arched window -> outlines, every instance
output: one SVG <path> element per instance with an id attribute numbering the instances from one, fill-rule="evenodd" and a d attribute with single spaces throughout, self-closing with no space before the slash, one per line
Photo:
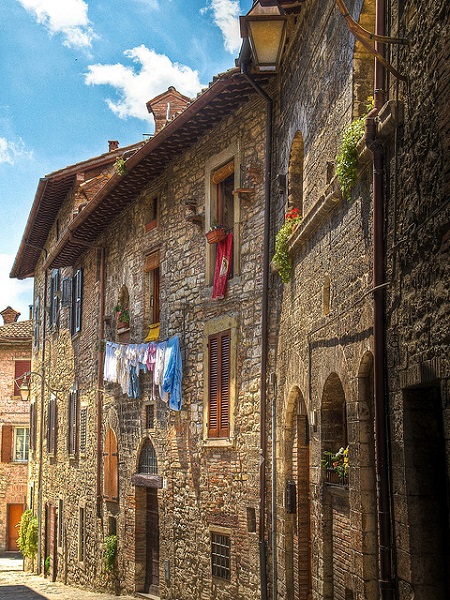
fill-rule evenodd
<path id="1" fill-rule="evenodd" d="M 103 491 L 104 499 L 110 502 L 118 502 L 118 456 L 116 436 L 111 428 L 109 428 L 106 433 L 103 456 L 104 454 L 104 470 Z"/>
<path id="2" fill-rule="evenodd" d="M 156 475 L 158 474 L 158 467 L 156 453 L 152 443 L 148 438 L 142 448 L 139 459 L 138 472 L 139 474 Z"/>
<path id="3" fill-rule="evenodd" d="M 297 208 L 299 209 L 300 215 L 303 215 L 303 194 L 304 172 L 304 145 L 302 133 L 298 130 L 295 135 L 292 143 L 289 161 L 288 176 L 288 209 Z"/>

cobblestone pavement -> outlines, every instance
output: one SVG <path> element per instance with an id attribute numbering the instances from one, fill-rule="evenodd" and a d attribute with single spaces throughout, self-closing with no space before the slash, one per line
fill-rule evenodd
<path id="1" fill-rule="evenodd" d="M 70 587 L 58 582 L 51 582 L 43 577 L 23 571 L 23 561 L 19 554 L 9 553 L 4 555 L 0 556 L 0 600 L 113 600 L 117 600 L 118 596 L 107 594 L 90 592 L 72 587 Z M 120 596 L 120 600 L 136 600 L 136 598 L 129 596 Z"/>

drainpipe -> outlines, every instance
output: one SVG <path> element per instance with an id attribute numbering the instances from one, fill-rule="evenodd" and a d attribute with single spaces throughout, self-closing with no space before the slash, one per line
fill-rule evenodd
<path id="1" fill-rule="evenodd" d="M 104 351 L 103 347 L 104 333 L 105 297 L 105 250 L 103 246 L 100 250 L 100 274 L 99 297 L 99 322 L 97 384 L 97 465 L 96 484 L 97 506 L 97 517 L 101 519 L 102 513 L 102 499 L 101 480 L 102 458 L 102 429 L 103 381 L 103 373 Z"/>
<path id="2" fill-rule="evenodd" d="M 241 72 L 247 81 L 266 102 L 266 134 L 265 157 L 264 223 L 263 258 L 263 282 L 261 320 L 261 353 L 260 402 L 260 479 L 259 502 L 259 549 L 260 571 L 261 599 L 267 600 L 268 596 L 267 581 L 267 559 L 266 520 L 265 516 L 266 508 L 265 494 L 266 486 L 266 466 L 267 452 L 266 421 L 267 373 L 268 345 L 268 298 L 270 263 L 269 251 L 270 233 L 270 193 L 271 171 L 272 109 L 272 100 L 266 93 L 246 72 L 246 63 L 241 61 Z"/>
<path id="3" fill-rule="evenodd" d="M 373 282 L 374 294 L 373 298 L 374 322 L 373 333 L 374 355 L 374 395 L 375 417 L 375 444 L 378 505 L 379 576 L 380 600 L 392 600 L 395 596 L 392 553 L 392 523 L 389 469 L 389 450 L 388 397 L 385 387 L 385 363 L 384 350 L 385 346 L 384 291 L 385 278 L 384 267 L 384 241 L 383 237 L 384 221 L 384 183 L 383 179 L 384 165 L 383 147 L 377 136 L 375 119 L 384 103 L 384 69 L 379 60 L 375 57 L 374 97 L 374 109 L 367 115 L 365 136 L 367 145 L 373 154 Z M 376 0 L 376 13 L 375 34 L 384 35 L 385 7 L 384 0 Z M 375 43 L 375 49 L 382 53 L 381 44 Z"/>
<path id="4" fill-rule="evenodd" d="M 42 554 L 42 473 L 43 466 L 42 464 L 44 429 L 44 408 L 45 386 L 45 365 L 46 343 L 46 329 L 47 315 L 46 313 L 47 299 L 48 273 L 46 269 L 44 272 L 44 285 L 42 331 L 42 347 L 41 370 L 42 374 L 41 381 L 41 396 L 39 418 L 39 451 L 38 474 L 38 500 L 37 505 L 38 527 L 37 560 L 37 575 L 41 574 Z M 45 256 L 46 251 L 44 250 Z"/>

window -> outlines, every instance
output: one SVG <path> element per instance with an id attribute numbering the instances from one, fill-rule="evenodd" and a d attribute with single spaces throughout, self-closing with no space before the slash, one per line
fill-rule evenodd
<path id="1" fill-rule="evenodd" d="M 80 453 L 84 454 L 86 452 L 87 434 L 87 410 L 88 410 L 87 406 L 83 406 L 80 410 Z"/>
<path id="2" fill-rule="evenodd" d="M 236 215 L 235 204 L 236 200 L 233 191 L 235 187 L 234 159 L 211 173 L 211 181 L 212 187 L 211 194 L 210 217 L 210 225 L 215 224 L 219 224 L 223 225 L 227 233 L 233 233 L 233 246 L 231 260 L 231 265 L 229 279 L 233 277 L 236 263 L 235 252 L 236 243 L 235 236 L 235 229 Z M 211 254 L 210 259 L 210 284 L 212 282 L 215 266 L 217 245 L 213 244 L 208 247 Z"/>
<path id="3" fill-rule="evenodd" d="M 106 433 L 103 455 L 104 459 L 104 469 L 103 494 L 105 499 L 111 502 L 118 502 L 118 456 L 116 436 L 111 428 L 109 428 Z"/>
<path id="4" fill-rule="evenodd" d="M 33 319 L 34 334 L 33 345 L 34 349 L 37 349 L 39 347 L 40 337 L 40 300 L 38 296 L 35 301 Z"/>
<path id="5" fill-rule="evenodd" d="M 209 365 L 208 392 L 208 437 L 228 437 L 230 433 L 230 351 L 231 331 L 227 330 L 209 336 L 208 345 L 208 361 Z"/>
<path id="6" fill-rule="evenodd" d="M 36 410 L 36 404 L 33 400 L 30 404 L 30 425 L 29 448 L 30 451 L 34 451 L 36 448 L 36 417 L 37 419 Z"/>
<path id="7" fill-rule="evenodd" d="M 62 499 L 58 499 L 58 519 L 57 540 L 57 544 L 58 548 L 61 548 L 63 544 L 63 519 L 64 515 L 63 510 L 64 507 Z"/>
<path id="8" fill-rule="evenodd" d="M 56 405 L 56 397 L 52 395 L 52 396 L 48 402 L 47 411 L 47 452 L 53 456 L 56 452 L 56 430 L 57 426 Z"/>
<path id="9" fill-rule="evenodd" d="M 221 579 L 230 580 L 231 576 L 230 561 L 230 536 L 212 532 L 211 533 L 211 557 L 212 575 Z"/>
<path id="10" fill-rule="evenodd" d="M 20 396 L 20 387 L 24 382 L 25 384 L 27 379 L 23 374 L 31 372 L 31 360 L 15 360 L 14 385 L 14 396 Z"/>
<path id="11" fill-rule="evenodd" d="M 57 324 L 59 315 L 60 295 L 60 275 L 59 270 L 55 269 L 52 273 L 50 281 L 50 305 L 49 310 L 50 326 L 54 326 Z"/>
<path id="12" fill-rule="evenodd" d="M 85 562 L 86 544 L 86 522 L 85 507 L 79 507 L 79 539 L 78 554 L 78 558 L 80 562 Z"/>
<path id="13" fill-rule="evenodd" d="M 29 444 L 29 427 L 14 427 L 14 441 L 13 462 L 28 462 Z"/>
<path id="14" fill-rule="evenodd" d="M 61 285 L 61 307 L 71 306 L 72 294 L 72 278 L 67 277 L 62 280 Z"/>
<path id="15" fill-rule="evenodd" d="M 148 204 L 147 210 L 146 223 L 145 228 L 147 232 L 152 230 L 157 227 L 158 207 L 158 197 L 152 197 Z"/>
<path id="16" fill-rule="evenodd" d="M 148 282 L 147 286 L 148 292 L 149 318 L 149 324 L 152 325 L 160 322 L 160 254 L 158 250 L 147 256 L 145 260 L 144 270 L 148 276 Z"/>
<path id="17" fill-rule="evenodd" d="M 156 453 L 153 445 L 151 440 L 147 439 L 140 453 L 138 471 L 141 474 L 154 475 L 158 475 L 158 467 Z"/>
<path id="18" fill-rule="evenodd" d="M 77 451 L 78 423 L 78 416 L 79 418 L 78 409 L 78 390 L 74 389 L 69 395 L 68 426 L 68 451 L 69 455 L 74 456 Z"/>
<path id="19" fill-rule="evenodd" d="M 78 269 L 75 274 L 73 278 L 72 287 L 72 299 L 71 322 L 71 331 L 72 335 L 80 331 L 81 329 L 82 307 L 83 285 L 83 274 L 81 269 Z"/>
<path id="20" fill-rule="evenodd" d="M 154 403 L 150 403 L 145 405 L 145 428 L 148 429 L 154 429 L 155 425 L 155 407 Z"/>

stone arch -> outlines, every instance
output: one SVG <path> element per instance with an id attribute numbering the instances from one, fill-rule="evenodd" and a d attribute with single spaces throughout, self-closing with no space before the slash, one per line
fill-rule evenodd
<path id="1" fill-rule="evenodd" d="M 361 496 L 361 508 L 364 525 L 364 533 L 362 539 L 364 597 L 378 599 L 377 568 L 378 557 L 377 536 L 377 510 L 374 435 L 374 402 L 373 379 L 373 354 L 368 350 L 361 359 L 358 372 L 358 420 L 359 442 L 359 461 L 355 468 L 359 469 L 360 490 Z"/>
<path id="2" fill-rule="evenodd" d="M 367 112 L 368 98 L 373 96 L 374 66 L 374 56 L 355 38 L 353 57 L 353 83 L 352 106 L 352 115 L 353 119 L 360 117 Z M 369 31 L 375 31 L 375 0 L 365 0 L 362 7 L 359 18 L 359 24 Z"/>
<path id="3" fill-rule="evenodd" d="M 286 591 L 288 600 L 308 600 L 311 592 L 311 552 L 310 529 L 310 491 L 309 468 L 309 426 L 306 406 L 303 395 L 298 387 L 294 387 L 289 394 L 286 413 L 284 447 L 285 466 L 284 475 L 286 489 L 285 508 L 285 549 L 286 569 Z"/>
<path id="4" fill-rule="evenodd" d="M 146 438 L 141 442 L 140 450 L 138 454 L 137 463 L 137 472 L 143 474 L 154 475 L 158 475 L 158 463 L 156 451 L 152 442 L 150 438 Z"/>
<path id="5" fill-rule="evenodd" d="M 348 496 L 340 498 L 336 505 L 332 492 L 334 486 L 341 486 L 342 482 L 336 473 L 327 469 L 324 473 L 325 480 L 322 511 L 322 562 L 323 598 L 327 600 L 344 597 L 344 592 L 342 584 L 342 577 L 337 577 L 334 558 L 335 549 L 342 544 L 342 532 L 348 521 Z M 345 448 L 348 444 L 347 427 L 346 398 L 341 381 L 337 373 L 333 372 L 326 379 L 322 393 L 321 408 L 321 456 L 326 451 L 337 452 L 341 447 Z M 350 564 L 346 565 L 343 559 L 339 564 L 341 572 L 346 568 L 350 571 Z"/>
<path id="6" fill-rule="evenodd" d="M 300 215 L 303 215 L 303 195 L 304 173 L 304 143 L 302 133 L 297 131 L 292 142 L 289 159 L 288 176 L 288 209 L 298 208 Z"/>

